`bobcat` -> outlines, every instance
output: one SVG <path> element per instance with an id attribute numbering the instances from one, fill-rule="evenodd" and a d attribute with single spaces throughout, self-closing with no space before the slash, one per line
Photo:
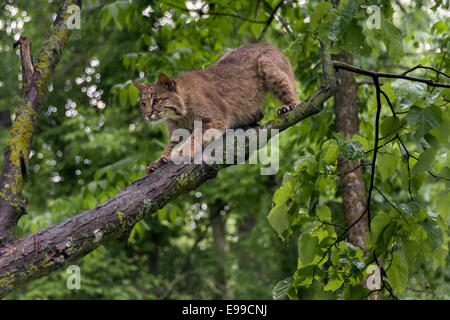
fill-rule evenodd
<path id="1" fill-rule="evenodd" d="M 213 128 L 224 132 L 228 128 L 236 128 L 248 126 L 256 123 L 262 119 L 264 115 L 261 111 L 261 106 L 268 91 L 272 92 L 284 105 L 278 109 L 278 115 L 290 111 L 301 102 L 296 93 L 295 79 L 290 62 L 275 46 L 265 43 L 244 45 L 229 52 L 223 56 L 213 65 L 206 69 L 187 73 L 178 78 L 171 79 L 162 73 L 153 84 L 148 84 L 133 82 L 140 92 L 140 105 L 146 119 L 152 122 L 164 119 L 169 135 L 177 128 L 183 128 L 188 130 L 192 133 L 194 121 L 202 121 L 202 131 Z M 150 163 L 146 170 L 147 174 L 159 168 L 168 163 L 171 153 L 178 142 L 171 141 L 158 160 Z M 208 143 L 204 140 L 203 147 Z"/>

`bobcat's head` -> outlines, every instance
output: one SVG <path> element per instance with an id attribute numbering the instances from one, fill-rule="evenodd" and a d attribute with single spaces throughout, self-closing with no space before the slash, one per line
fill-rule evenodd
<path id="1" fill-rule="evenodd" d="M 140 91 L 140 100 L 139 102 L 144 116 L 147 120 L 155 122 L 164 118 L 174 119 L 182 117 L 187 113 L 182 99 L 177 90 L 176 82 L 162 73 L 153 84 L 146 84 L 137 82 L 133 82 L 134 86 Z"/>

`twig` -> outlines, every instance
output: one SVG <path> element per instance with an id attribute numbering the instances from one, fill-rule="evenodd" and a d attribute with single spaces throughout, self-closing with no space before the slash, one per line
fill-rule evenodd
<path id="1" fill-rule="evenodd" d="M 448 78 L 450 78 L 450 76 L 443 72 L 435 68 L 431 67 L 424 66 L 420 64 L 416 66 L 408 70 L 407 70 L 400 75 L 405 75 L 415 70 L 421 68 L 419 69 L 424 69 L 431 70 Z"/>
<path id="2" fill-rule="evenodd" d="M 337 224 L 336 224 L 329 222 L 323 221 L 319 218 L 317 214 L 315 214 L 315 215 L 319 222 L 323 223 L 322 224 L 334 226 L 339 228 L 343 230 L 347 229 L 346 228 Z"/>
<path id="3" fill-rule="evenodd" d="M 435 178 L 440 179 L 447 181 L 450 181 L 450 179 L 445 177 L 440 176 L 435 174 L 429 170 L 427 172 L 432 176 Z"/>
<path id="4" fill-rule="evenodd" d="M 367 211 L 367 206 L 366 208 L 358 218 L 338 236 L 336 240 L 329 246 L 324 254 L 317 264 L 315 266 L 313 270 L 313 282 L 314 280 L 315 271 L 319 265 L 324 259 L 330 251 L 332 247 L 336 245 L 339 241 L 343 239 L 343 238 L 353 226 L 357 224 L 363 217 Z"/>
<path id="5" fill-rule="evenodd" d="M 411 155 L 409 151 L 404 144 L 401 138 L 397 134 L 396 138 L 400 143 L 407 155 L 407 161 L 406 159 L 407 164 L 408 176 L 408 191 L 410 198 L 411 201 L 414 201 L 411 190 L 411 175 L 409 161 L 409 157 L 415 157 Z"/>
<path id="6" fill-rule="evenodd" d="M 275 17 L 276 13 L 281 6 L 283 5 L 284 1 L 285 0 L 280 0 L 278 4 L 273 8 L 272 12 L 267 21 L 263 29 L 259 35 L 257 39 L 257 41 L 260 41 L 263 37 L 265 33 L 269 27 Z"/>
<path id="7" fill-rule="evenodd" d="M 375 254 L 375 252 L 372 254 L 374 255 L 374 259 L 376 263 L 380 270 L 381 280 L 382 284 L 382 288 L 385 288 L 394 300 L 398 300 L 398 299 L 393 292 L 392 288 L 391 288 L 387 282 L 385 282 L 384 277 L 387 276 L 386 272 L 382 265 L 379 263 L 378 259 Z"/>
<path id="8" fill-rule="evenodd" d="M 405 221 L 406 221 L 408 225 L 409 223 L 405 217 L 404 217 L 402 212 L 380 191 L 378 187 L 375 186 L 374 188 L 392 208 L 396 210 Z"/>
<path id="9" fill-rule="evenodd" d="M 397 136 L 396 134 L 396 136 L 393 137 L 395 138 L 392 138 L 388 141 L 377 147 L 377 149 L 381 149 L 383 147 L 396 139 L 397 139 L 398 134 Z M 372 149 L 371 149 L 363 153 L 367 154 L 375 150 L 375 148 L 374 148 Z M 382 140 L 382 138 L 381 138 L 377 140 Z"/>
<path id="10" fill-rule="evenodd" d="M 374 186 L 374 182 L 376 163 L 377 155 L 378 151 L 379 133 L 379 128 L 381 109 L 382 105 L 381 104 L 381 97 L 380 93 L 381 91 L 378 78 L 377 76 L 373 76 L 373 79 L 376 89 L 377 109 L 375 121 L 375 135 L 374 152 L 372 160 L 372 167 L 370 179 L 370 183 L 369 187 L 367 204 L 368 222 L 368 228 L 370 232 L 371 226 L 371 213 L 370 209 L 372 193 Z"/>
<path id="11" fill-rule="evenodd" d="M 389 98 L 385 92 L 380 88 L 380 91 L 383 95 L 388 103 L 389 106 L 395 118 L 396 117 L 397 117 L 395 110 Z"/>
<path id="12" fill-rule="evenodd" d="M 292 30 L 291 28 L 286 22 L 280 14 L 278 18 L 281 23 L 282 23 L 283 27 L 284 28 L 286 32 L 290 34 L 293 40 L 296 40 L 296 38 L 292 32 Z M 272 11 L 273 11 L 273 9 L 271 5 L 265 0 L 262 1 L 265 6 Z"/>
<path id="13" fill-rule="evenodd" d="M 450 84 L 446 84 L 433 81 L 433 80 L 416 77 L 409 76 L 398 74 L 387 73 L 381 72 L 377 72 L 360 68 L 338 61 L 333 61 L 334 68 L 337 70 L 342 69 L 360 74 L 366 75 L 377 79 L 381 77 L 386 78 L 402 79 L 419 82 L 424 83 L 430 86 L 437 87 L 450 88 Z"/>

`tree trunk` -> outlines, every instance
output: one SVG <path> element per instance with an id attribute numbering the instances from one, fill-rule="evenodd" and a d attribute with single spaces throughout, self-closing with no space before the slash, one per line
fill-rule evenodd
<path id="1" fill-rule="evenodd" d="M 340 176 L 340 186 L 344 212 L 344 217 L 348 227 L 365 212 L 367 207 L 367 201 L 363 176 L 362 168 L 359 161 L 346 161 L 342 156 L 338 156 L 338 168 Z M 336 125 L 336 131 L 345 133 L 345 136 L 350 138 L 355 134 L 359 133 L 359 123 L 357 101 L 357 85 L 353 73 L 342 70 L 336 73 L 336 78 L 338 85 L 334 95 L 335 103 Z M 365 237 L 368 230 L 368 218 L 366 213 L 361 220 L 350 229 L 348 233 L 348 238 L 350 243 L 361 248 L 366 256 L 368 254 L 365 242 Z M 334 57 L 335 59 L 349 64 L 353 64 L 353 58 L 351 54 L 344 52 Z M 373 287 L 376 282 L 376 272 L 366 278 L 362 284 L 367 288 L 375 289 Z M 378 300 L 380 296 L 376 293 L 368 299 L 374 300 Z"/>
<path id="2" fill-rule="evenodd" d="M 340 175 L 340 186 L 346 223 L 348 227 L 357 219 L 359 218 L 366 208 L 366 199 L 365 186 L 361 167 L 355 170 L 354 169 L 360 165 L 360 161 L 351 161 L 347 162 L 341 155 L 338 159 L 338 168 Z M 335 103 L 336 125 L 336 131 L 344 133 L 346 137 L 350 137 L 359 132 L 359 125 L 357 101 L 357 84 L 352 72 L 340 71 L 336 75 L 338 85 L 334 95 Z M 354 227 L 349 230 L 348 237 L 350 243 L 361 248 L 366 254 L 366 248 L 364 239 L 368 229 L 367 214 Z M 335 59 L 349 64 L 353 64 L 353 57 L 348 53 L 344 52 L 334 57 Z"/>
<path id="3" fill-rule="evenodd" d="M 226 250 L 225 246 L 226 234 L 226 216 L 221 214 L 225 204 L 220 198 L 210 205 L 211 224 L 213 233 L 213 240 L 215 260 L 216 268 L 214 276 L 215 287 L 217 290 L 214 294 L 214 299 L 222 300 L 226 299 L 227 294 L 226 285 L 225 262 L 226 258 Z"/>

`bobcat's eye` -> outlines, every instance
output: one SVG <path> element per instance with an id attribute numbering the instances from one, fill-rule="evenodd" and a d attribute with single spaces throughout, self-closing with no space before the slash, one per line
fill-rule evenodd
<path id="1" fill-rule="evenodd" d="M 145 102 L 141 102 L 140 104 L 142 108 L 145 108 L 146 107 L 146 103 Z"/>
<path id="2" fill-rule="evenodd" d="M 154 98 L 152 104 L 152 106 L 155 106 L 159 101 L 159 99 L 158 98 Z"/>

